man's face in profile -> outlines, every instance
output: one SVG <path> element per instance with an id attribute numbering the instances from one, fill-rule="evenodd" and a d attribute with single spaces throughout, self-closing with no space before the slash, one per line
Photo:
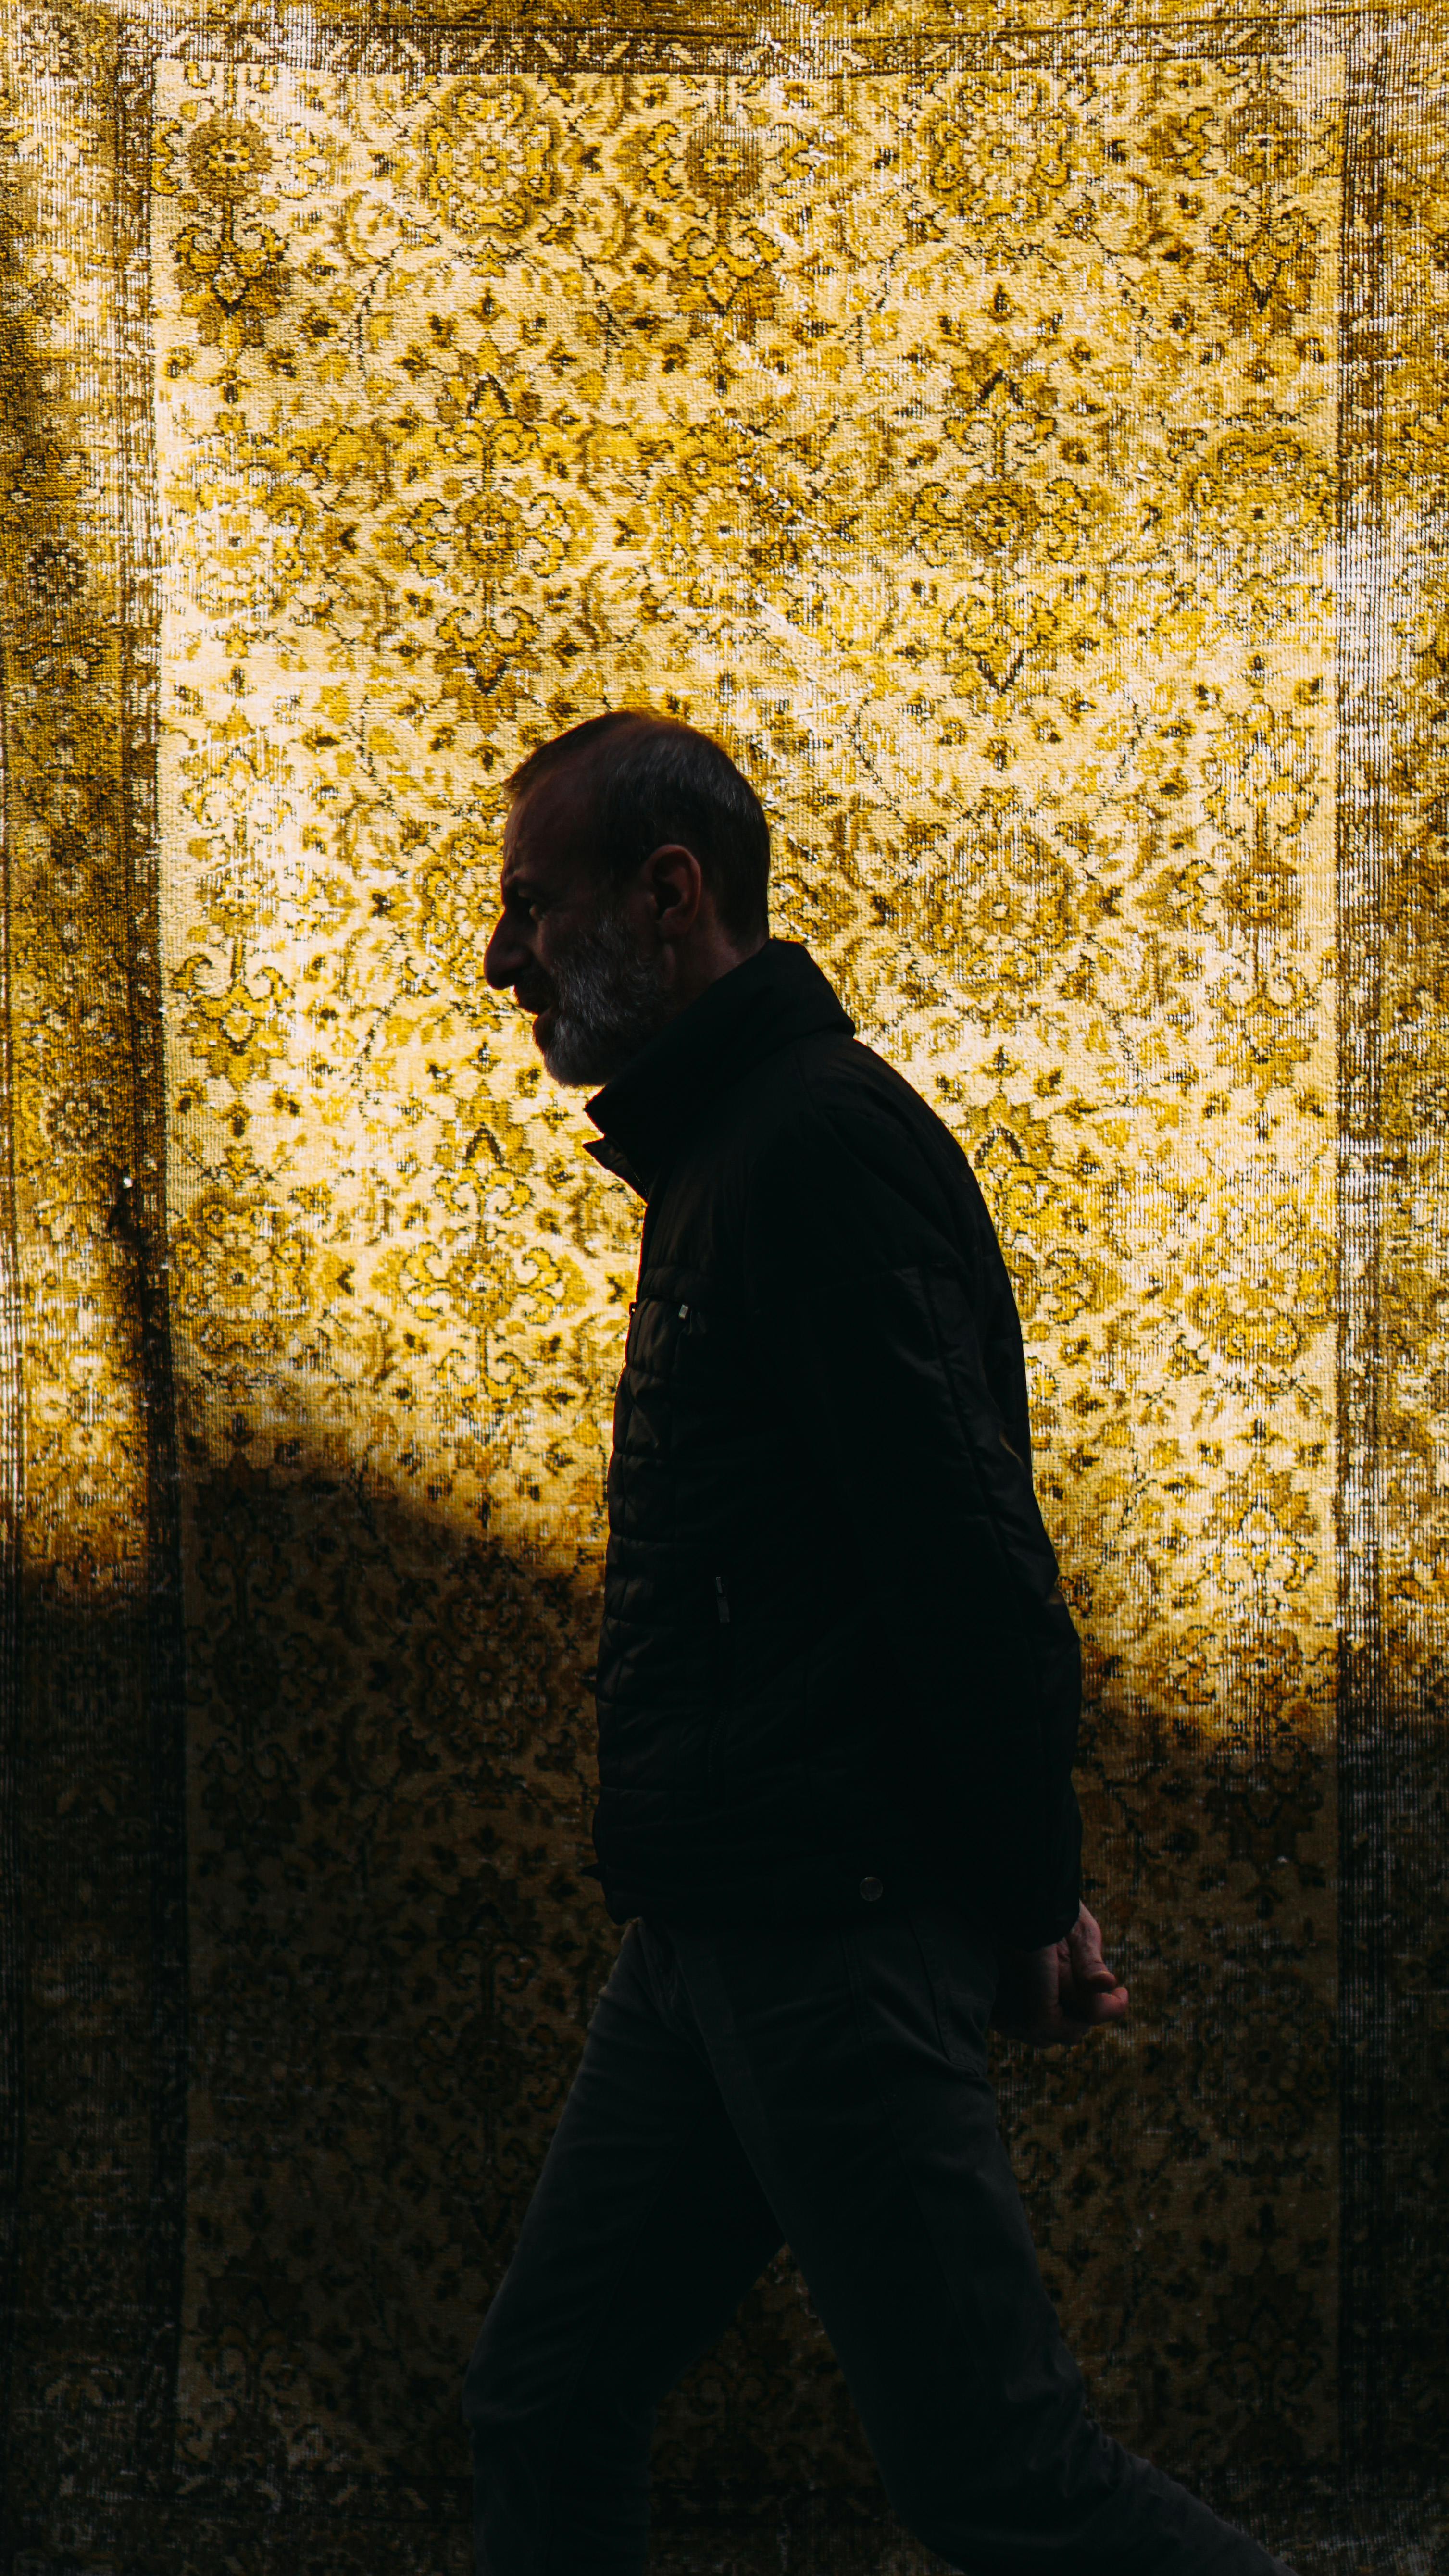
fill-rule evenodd
<path id="1" fill-rule="evenodd" d="M 549 1073 L 562 1084 L 583 1086 L 608 1082 L 657 1031 L 669 1014 L 659 970 L 659 944 L 648 939 L 648 908 L 631 901 L 634 888 L 606 886 L 592 857 L 589 801 L 584 783 L 561 771 L 543 779 L 513 807 L 505 832 L 501 892 L 502 910 L 485 957 L 485 978 L 494 989 L 512 988 L 519 1006 L 534 1015 L 534 1036 Z"/>

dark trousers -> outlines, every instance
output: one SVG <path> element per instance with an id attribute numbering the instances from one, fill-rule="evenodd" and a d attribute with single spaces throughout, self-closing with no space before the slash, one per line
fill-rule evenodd
<path id="1" fill-rule="evenodd" d="M 646 2561 L 651 2438 L 659 2400 L 723 2331 L 764 2266 L 787 2241 L 842 2368 L 894 2510 L 928 2549 L 977 2576 L 1287 2576 L 1262 2548 L 1095 2426 L 1041 2279 L 986 2077 L 986 2030 L 997 1978 L 993 1947 L 944 1906 L 869 1914 L 847 1927 L 684 1931 L 652 1919 L 631 1923 L 600 2001 L 512 2259 L 482 2327 L 465 2382 L 464 2409 L 474 2447 L 478 2576 L 638 2576 Z"/>

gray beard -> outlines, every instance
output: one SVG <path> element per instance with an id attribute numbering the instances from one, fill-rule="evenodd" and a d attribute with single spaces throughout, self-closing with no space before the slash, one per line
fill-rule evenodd
<path id="1" fill-rule="evenodd" d="M 619 910 L 607 910 L 553 967 L 554 999 L 551 1030 L 542 1050 L 546 1070 L 564 1086 L 600 1085 L 612 1079 L 664 1025 L 669 1015 L 656 967 L 640 956 L 624 916 Z"/>

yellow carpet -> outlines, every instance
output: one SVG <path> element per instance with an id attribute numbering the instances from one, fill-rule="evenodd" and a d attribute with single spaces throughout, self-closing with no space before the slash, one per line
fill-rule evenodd
<path id="1" fill-rule="evenodd" d="M 1002 2061 L 1003 2102 L 1049 2277 L 1107 2423 L 1176 2468 L 1275 2479 L 1436 2458 L 1426 2393 L 1443 2370 L 1442 2129 L 1432 2106 L 1445 1611 L 1444 912 L 1449 134 L 1433 9 L 1198 16 L 1158 9 L 618 9 L 607 23 L 517 13 L 17 9 L 7 19 L 2 512 L 11 1186 L 4 1231 L 7 1525 L 22 1614 L 4 1647 L 13 1790 L 0 1966 L 15 2006 L 10 2402 L 17 2546 L 179 2569 L 206 2517 L 367 2498 L 373 2567 L 430 2571 L 459 2546 L 458 2373 L 509 2248 L 618 1936 L 587 1881 L 592 1659 L 609 1402 L 632 1280 L 634 1202 L 582 1155 L 579 1103 L 542 1080 L 526 1024 L 482 988 L 506 773 L 527 747 L 600 707 L 647 700 L 717 732 L 760 787 L 776 838 L 774 928 L 807 941 L 859 1024 L 967 1145 L 998 1220 L 1028 1336 L 1042 1499 L 1089 1649 L 1089 1890 L 1134 1993 L 1134 2028 L 1062 2067 Z M 685 2509 L 820 2486 L 869 2502 L 873 2473 L 836 2369 L 784 2258 L 662 2420 L 660 2494 Z M 330 2523 L 292 2561 L 352 2565 Z"/>

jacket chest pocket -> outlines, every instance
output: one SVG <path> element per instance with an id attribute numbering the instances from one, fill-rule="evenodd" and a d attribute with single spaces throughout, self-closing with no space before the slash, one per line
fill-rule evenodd
<path id="1" fill-rule="evenodd" d="M 684 1485 L 667 1514 L 672 1526 L 683 1503 L 689 1523 L 700 1519 L 702 1484 L 719 1484 L 719 1467 L 730 1440 L 730 1406 L 740 1400 L 740 1382 L 714 1307 L 684 1293 L 651 1291 L 646 1279 L 632 1309 L 614 1418 L 614 1452 L 618 1458 L 649 1459 Z"/>
<path id="2" fill-rule="evenodd" d="M 638 1384 L 651 1383 L 666 1386 L 675 1394 L 709 1394 L 728 1380 L 730 1335 L 717 1307 L 688 1294 L 649 1293 L 643 1289 L 632 1307 L 625 1354 L 626 1364 Z"/>

